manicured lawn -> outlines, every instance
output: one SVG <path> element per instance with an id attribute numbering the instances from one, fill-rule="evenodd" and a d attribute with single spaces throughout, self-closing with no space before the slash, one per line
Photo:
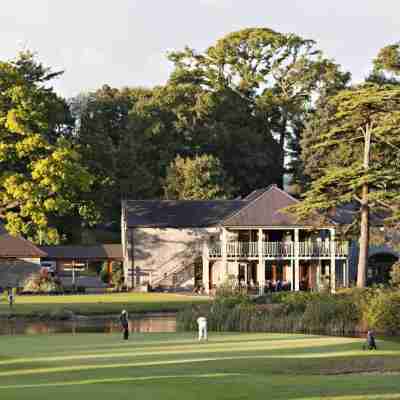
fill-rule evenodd
<path id="1" fill-rule="evenodd" d="M 151 312 L 176 311 L 184 307 L 190 303 L 204 303 L 210 301 L 206 297 L 161 293 L 111 293 L 100 295 L 78 295 L 44 296 L 16 296 L 16 303 L 11 312 L 12 314 L 31 316 L 37 314 L 54 315 L 65 310 L 70 310 L 74 312 L 86 315 L 118 313 L 124 308 L 131 312 Z M 8 304 L 3 301 L 0 304 L 0 315 L 9 314 L 10 310 Z"/>
<path id="2" fill-rule="evenodd" d="M 365 399 L 400 399 L 400 343 L 379 341 L 380 348 L 377 352 L 361 351 L 361 339 L 278 334 L 211 334 L 209 343 L 198 343 L 192 333 L 176 334 L 134 334 L 129 342 L 123 342 L 118 335 L 84 334 L 73 336 L 67 335 L 0 337 L 0 398 L 9 400 L 34 399 L 78 400 L 83 399 L 107 400 L 134 399 L 192 400 L 197 399 L 314 399 L 358 400 Z"/>

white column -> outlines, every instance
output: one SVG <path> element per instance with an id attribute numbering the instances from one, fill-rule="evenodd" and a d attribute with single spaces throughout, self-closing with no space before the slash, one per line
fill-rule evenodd
<path id="1" fill-rule="evenodd" d="M 263 252 L 263 238 L 262 231 L 261 227 L 258 231 L 258 261 L 257 274 L 257 278 L 259 286 L 259 295 L 263 295 L 264 294 L 265 282 L 265 264 Z"/>
<path id="2" fill-rule="evenodd" d="M 330 274 L 331 288 L 331 292 L 334 293 L 336 292 L 336 254 L 335 234 L 335 230 L 334 228 L 330 228 Z"/>
<path id="3" fill-rule="evenodd" d="M 222 245 L 221 250 L 223 269 L 224 273 L 223 282 L 227 278 L 229 271 L 228 272 L 227 253 L 227 230 L 224 228 L 222 228 Z"/>
<path id="4" fill-rule="evenodd" d="M 343 284 L 345 288 L 349 287 L 349 271 L 348 264 L 347 260 L 344 260 L 343 265 L 343 280 L 344 278 Z"/>
<path id="5" fill-rule="evenodd" d="M 208 247 L 206 243 L 203 244 L 202 265 L 202 280 L 204 288 L 207 294 L 208 292 L 209 294 L 210 284 L 209 286 L 210 281 L 209 272 L 209 267 L 210 263 L 208 255 Z"/>
<path id="6" fill-rule="evenodd" d="M 294 288 L 295 283 L 294 262 L 293 257 L 293 253 L 292 251 L 290 260 L 291 270 L 291 291 L 295 291 L 295 286 Z M 293 246 L 293 243 L 290 245 Z"/>
<path id="7" fill-rule="evenodd" d="M 317 291 L 320 291 L 321 275 L 321 259 L 319 259 L 318 262 L 316 272 L 316 287 Z"/>
<path id="8" fill-rule="evenodd" d="M 299 291 L 300 289 L 300 274 L 299 253 L 299 227 L 294 230 L 295 241 L 294 242 L 294 266 L 295 274 L 294 287 L 295 291 Z"/>

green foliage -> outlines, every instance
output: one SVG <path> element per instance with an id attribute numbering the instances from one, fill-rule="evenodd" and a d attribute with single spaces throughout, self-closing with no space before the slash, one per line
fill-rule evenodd
<path id="1" fill-rule="evenodd" d="M 397 80 L 400 76 L 400 43 L 396 43 L 391 45 L 386 46 L 379 51 L 378 55 L 374 61 L 374 72 L 376 75 L 383 74 L 383 76 L 381 75 L 381 81 L 389 83 L 396 83 L 400 82 Z"/>
<path id="2" fill-rule="evenodd" d="M 143 96 L 147 96 L 152 91 L 143 89 L 125 89 L 119 90 L 105 85 L 97 91 L 80 95 L 70 101 L 70 108 L 77 121 L 76 134 L 82 156 L 86 167 L 95 178 L 92 191 L 84 197 L 96 204 L 101 213 L 102 219 L 108 222 L 119 220 L 120 204 L 121 198 L 144 198 L 157 192 L 151 191 L 154 184 L 153 177 L 150 177 L 141 157 L 143 139 L 140 135 L 131 128 L 131 119 L 129 115 L 134 104 Z"/>
<path id="3" fill-rule="evenodd" d="M 318 110 L 313 121 L 310 125 L 302 142 L 304 153 L 303 159 L 306 165 L 306 172 L 313 180 L 309 191 L 305 193 L 303 202 L 297 207 L 292 208 L 301 216 L 306 217 L 316 210 L 328 210 L 341 205 L 360 201 L 363 184 L 368 183 L 370 190 L 368 198 L 370 205 L 378 209 L 387 209 L 385 202 L 391 203 L 399 198 L 397 190 L 400 183 L 400 176 L 398 172 L 396 147 L 400 141 L 399 127 L 400 117 L 400 88 L 389 86 L 382 87 L 370 84 L 339 92 Z M 371 156 L 371 164 L 368 170 L 363 169 L 364 139 L 362 131 L 368 123 L 372 129 Z"/>
<path id="4" fill-rule="evenodd" d="M 299 219 L 310 220 L 310 216 L 322 211 L 325 216 L 343 206 L 353 205 L 354 221 L 346 230 L 360 237 L 360 253 L 358 269 L 357 286 L 364 286 L 369 240 L 369 213 L 389 223 L 398 222 L 400 215 L 400 173 L 399 167 L 400 131 L 400 87 L 396 85 L 381 85 L 369 83 L 342 91 L 321 104 L 304 134 L 302 142 L 303 153 L 302 157 L 305 164 L 305 172 L 312 180 L 309 189 L 305 194 L 303 202 L 287 209 L 298 215 Z"/>
<path id="5" fill-rule="evenodd" d="M 107 284 L 110 282 L 111 277 L 109 273 L 108 265 L 108 261 L 106 261 L 102 263 L 102 266 L 100 272 L 100 277 L 101 281 Z"/>
<path id="6" fill-rule="evenodd" d="M 400 331 L 400 293 L 398 290 L 394 291 L 379 290 L 376 295 L 371 299 L 367 315 L 367 320 L 370 327 L 379 331 L 388 333 L 389 334 L 398 334 Z"/>
<path id="7" fill-rule="evenodd" d="M 283 34 L 267 28 L 249 28 L 228 34 L 201 54 L 190 48 L 180 52 L 172 52 L 169 57 L 175 65 L 175 70 L 170 79 L 174 84 L 192 84 L 203 87 L 206 92 L 215 93 L 219 98 L 228 97 L 235 101 L 233 109 L 223 103 L 226 116 L 220 116 L 236 121 L 238 126 L 254 126 L 253 130 L 269 135 L 278 136 L 275 148 L 278 153 L 277 165 L 273 165 L 270 174 L 276 170 L 281 176 L 273 175 L 281 181 L 283 177 L 285 145 L 289 144 L 291 160 L 290 170 L 301 176 L 301 166 L 298 160 L 300 152 L 298 141 L 304 126 L 305 117 L 311 112 L 316 99 L 332 93 L 345 86 L 350 74 L 342 73 L 337 65 L 323 57 L 322 53 L 316 49 L 314 41 L 302 38 L 294 34 Z M 231 174 L 224 157 L 218 155 L 227 171 Z M 268 146 L 263 149 L 269 153 L 269 157 L 273 157 L 273 149 Z M 235 171 L 233 175 L 235 185 L 241 184 L 236 175 L 239 171 Z M 243 114 L 238 113 L 243 109 L 247 111 Z M 239 127 L 232 126 L 236 131 Z"/>
<path id="8" fill-rule="evenodd" d="M 359 322 L 361 317 L 360 311 L 357 305 L 351 297 L 339 296 L 325 296 L 321 298 L 315 298 L 307 303 L 303 316 L 304 327 L 311 332 L 331 332 L 345 334 L 350 334 L 354 332 L 355 328 Z"/>
<path id="9" fill-rule="evenodd" d="M 60 73 L 54 73 L 36 61 L 32 53 L 24 52 L 14 61 L 0 63 L 0 217 L 5 219 L 7 229 L 13 234 L 22 234 L 37 242 L 56 243 L 61 239 L 62 227 L 57 222 L 57 217 L 69 215 L 79 215 L 86 220 L 91 220 L 95 215 L 92 202 L 81 202 L 81 194 L 89 191 L 93 178 L 82 165 L 78 149 L 70 139 L 72 120 L 65 101 L 58 97 L 49 85 L 49 81 Z"/>
<path id="10" fill-rule="evenodd" d="M 178 155 L 168 168 L 164 189 L 166 199 L 202 200 L 227 198 L 231 194 L 232 190 L 225 172 L 222 168 L 220 161 L 211 155 L 206 154 L 193 158 L 183 158 Z"/>
<path id="11" fill-rule="evenodd" d="M 124 274 L 123 267 L 122 263 L 118 262 L 112 262 L 112 269 L 111 278 L 112 286 L 113 284 L 115 290 L 119 291 L 123 288 L 124 280 Z"/>
<path id="12" fill-rule="evenodd" d="M 336 295 L 305 292 L 297 293 L 284 293 L 262 298 L 252 301 L 247 297 L 228 295 L 217 297 L 211 307 L 206 307 L 201 310 L 202 315 L 206 316 L 210 330 L 223 331 L 237 331 L 258 332 L 262 331 L 273 332 L 298 332 L 321 333 L 340 335 L 348 335 L 359 331 L 362 318 L 362 309 L 351 292 Z M 196 329 L 196 319 L 200 314 L 192 309 L 188 309 L 178 314 L 178 329 L 187 330 Z"/>
<path id="13" fill-rule="evenodd" d="M 209 329 L 219 331 L 276 332 L 297 332 L 320 333 L 338 335 L 349 335 L 363 332 L 371 328 L 382 334 L 397 334 L 400 330 L 400 292 L 396 290 L 387 290 L 376 288 L 356 288 L 342 290 L 336 294 L 304 292 L 288 293 L 279 293 L 252 300 L 245 296 L 226 293 L 217 298 L 211 306 L 195 307 L 190 306 L 178 313 L 178 328 L 182 330 L 197 330 L 196 319 L 201 314 L 207 318 Z"/>
<path id="14" fill-rule="evenodd" d="M 390 282 L 393 287 L 400 289 L 400 263 L 399 261 L 392 265 L 390 274 L 391 278 Z"/>

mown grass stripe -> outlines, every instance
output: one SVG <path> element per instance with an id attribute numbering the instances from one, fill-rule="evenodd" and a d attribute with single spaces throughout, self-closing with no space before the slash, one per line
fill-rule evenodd
<path id="1" fill-rule="evenodd" d="M 261 342 L 253 343 L 245 343 L 241 345 L 237 345 L 233 348 L 220 343 L 214 344 L 209 343 L 205 344 L 192 343 L 190 346 L 180 346 L 179 349 L 175 347 L 153 347 L 143 350 L 138 350 L 130 347 L 128 352 L 116 352 L 112 351 L 99 353 L 84 353 L 65 356 L 34 357 L 28 358 L 20 358 L 1 360 L 0 365 L 8 365 L 32 362 L 44 362 L 63 361 L 76 360 L 99 359 L 107 359 L 123 357 L 135 357 L 159 355 L 167 355 L 194 354 L 208 352 L 227 352 L 256 351 L 281 350 L 279 351 L 308 349 L 311 343 L 314 346 L 330 346 L 331 342 L 321 340 L 310 343 L 305 341 L 294 344 L 283 341 L 279 343 L 270 343 L 266 340 L 261 346 Z M 359 341 L 354 339 L 352 340 L 342 341 L 343 344 L 356 343 Z"/>
<path id="2" fill-rule="evenodd" d="M 313 354 L 287 355 L 254 355 L 234 356 L 212 357 L 193 358 L 187 359 L 163 360 L 158 360 L 129 363 L 120 363 L 101 365 L 94 364 L 80 365 L 74 365 L 62 367 L 39 368 L 19 370 L 15 370 L 0 372 L 0 377 L 11 376 L 29 375 L 49 373 L 66 372 L 93 370 L 102 369 L 119 368 L 153 366 L 186 364 L 207 362 L 220 361 L 245 360 L 262 359 L 276 359 L 299 358 L 326 358 L 326 353 L 311 353 Z M 348 357 L 354 355 L 344 351 L 329 354 L 330 357 Z M 381 351 L 373 354 L 377 355 L 399 354 L 397 351 L 389 351 L 385 352 Z M 359 353 L 362 354 L 370 354 L 368 353 Z"/>
<path id="3" fill-rule="evenodd" d="M 49 387 L 70 386 L 83 385 L 100 384 L 119 383 L 139 381 L 159 380 L 168 379 L 182 379 L 205 378 L 212 378 L 227 377 L 245 375 L 240 373 L 211 373 L 209 374 L 176 375 L 151 376 L 139 377 L 128 377 L 114 378 L 94 379 L 64 382 L 58 382 L 38 384 L 7 385 L 1 386 L 0 385 L 0 389 L 25 389 Z"/>

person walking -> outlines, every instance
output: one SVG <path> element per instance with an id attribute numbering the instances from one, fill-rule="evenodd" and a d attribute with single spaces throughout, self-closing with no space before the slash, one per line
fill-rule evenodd
<path id="1" fill-rule="evenodd" d="M 122 310 L 120 317 L 120 321 L 123 332 L 123 338 L 124 340 L 128 340 L 129 336 L 129 326 L 128 315 L 126 310 Z"/>
<path id="2" fill-rule="evenodd" d="M 198 319 L 197 317 L 198 331 L 199 329 L 198 335 L 199 333 L 198 340 L 201 341 L 202 339 L 207 340 L 208 340 L 207 331 L 207 320 L 205 317 L 201 316 Z"/>

